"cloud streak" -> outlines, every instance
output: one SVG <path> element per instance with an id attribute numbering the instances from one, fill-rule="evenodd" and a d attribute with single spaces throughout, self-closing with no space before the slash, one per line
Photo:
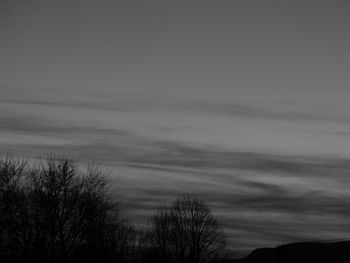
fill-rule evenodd
<path id="1" fill-rule="evenodd" d="M 275 245 L 284 242 L 308 240 L 327 240 L 337 238 L 347 238 L 346 222 L 350 219 L 350 214 L 345 208 L 349 206 L 350 195 L 348 189 L 350 182 L 346 174 L 350 169 L 349 159 L 346 155 L 317 153 L 311 154 L 293 153 L 287 148 L 272 147 L 272 149 L 241 147 L 228 147 L 214 141 L 222 135 L 215 133 L 227 128 L 229 136 L 222 138 L 226 141 L 240 135 L 241 127 L 236 130 L 234 123 L 242 124 L 244 129 L 248 134 L 247 124 L 254 126 L 256 120 L 282 121 L 297 123 L 309 120 L 337 123 L 341 126 L 342 121 L 347 122 L 344 116 L 337 117 L 333 113 L 319 114 L 311 112 L 303 114 L 294 110 L 280 112 L 276 109 L 236 104 L 210 104 L 200 102 L 164 103 L 153 104 L 145 99 L 143 103 L 127 101 L 117 106 L 95 102 L 80 103 L 43 100 L 9 100 L 0 102 L 0 139 L 2 152 L 10 151 L 20 156 L 36 159 L 48 153 L 66 154 L 82 162 L 90 160 L 96 161 L 111 171 L 111 177 L 119 191 L 123 192 L 128 207 L 127 211 L 137 223 L 145 224 L 156 206 L 174 198 L 183 192 L 198 194 L 208 201 L 225 229 L 232 248 L 245 249 L 252 249 L 257 246 Z M 220 116 L 218 123 L 207 124 L 208 114 L 213 118 Z M 214 140 L 213 144 L 206 144 L 206 137 L 200 137 L 209 134 Z M 256 132 L 256 136 L 264 136 L 262 129 Z M 200 140 L 192 140 L 192 135 L 196 135 Z M 237 116 L 233 125 L 228 122 Z M 335 132 L 335 138 L 344 136 Z M 327 130 L 331 134 L 335 131 Z"/>
<path id="2" fill-rule="evenodd" d="M 38 155 L 52 150 L 58 153 L 68 153 L 81 161 L 95 159 L 107 167 L 112 168 L 111 178 L 116 178 L 125 190 L 130 214 L 140 223 L 145 223 L 155 207 L 166 200 L 171 200 L 181 193 L 190 192 L 198 194 L 209 202 L 225 227 L 232 246 L 252 248 L 256 245 L 260 246 L 300 240 L 328 240 L 334 238 L 348 238 L 345 224 L 350 218 L 348 209 L 350 197 L 348 190 L 350 182 L 346 175 L 350 167 L 348 159 L 325 158 L 325 156 L 290 156 L 265 153 L 241 152 L 231 152 L 185 146 L 180 144 L 146 141 L 143 146 L 138 144 L 121 146 L 110 144 L 67 145 L 55 148 L 40 145 L 18 146 L 17 150 L 29 156 L 37 157 Z M 235 235 L 236 231 L 241 232 L 239 236 Z"/>
<path id="3" fill-rule="evenodd" d="M 325 111 L 323 107 L 317 111 L 315 111 L 315 106 L 312 111 L 300 110 L 297 106 L 293 109 L 286 109 L 282 106 L 278 107 L 255 106 L 243 104 L 233 103 L 219 103 L 217 104 L 205 104 L 200 106 L 203 110 L 211 113 L 224 114 L 230 116 L 237 116 L 246 118 L 265 119 L 271 119 L 287 121 L 320 122 L 332 122 L 344 124 L 350 122 L 349 116 L 346 112 L 342 113 L 331 111 L 332 110 Z"/>
<path id="4" fill-rule="evenodd" d="M 349 187 L 350 140 L 346 140 L 349 134 L 349 49 L 350 45 L 348 3 L 337 1 L 317 3 L 298 1 L 282 1 L 272 5 L 260 0 L 253 4 L 246 1 L 201 1 L 200 5 L 181 1 L 135 4 L 131 1 L 100 3 L 59 1 L 54 5 L 39 1 L 27 5 L 5 4 L 0 12 L 2 39 L 0 46 L 0 152 L 10 151 L 18 155 L 34 159 L 51 152 L 68 155 L 81 161 L 94 160 L 112 170 L 111 177 L 125 192 L 130 210 L 137 222 L 144 223 L 153 206 L 184 192 L 193 192 L 208 200 L 224 224 L 232 247 L 248 248 L 298 240 L 344 238 L 347 234 Z"/>

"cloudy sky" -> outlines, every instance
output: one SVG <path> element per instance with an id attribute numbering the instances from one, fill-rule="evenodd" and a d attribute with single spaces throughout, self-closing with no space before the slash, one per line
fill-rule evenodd
<path id="1" fill-rule="evenodd" d="M 128 212 L 136 223 L 145 223 L 158 202 L 169 202 L 180 193 L 196 193 L 209 202 L 224 228 L 231 248 L 244 251 L 259 246 L 270 246 L 292 241 L 345 239 L 350 237 L 350 80 L 350 4 L 346 1 L 94 1 L 29 1 L 1 0 L 0 8 L 0 152 L 12 152 L 19 156 L 37 158 L 50 152 L 65 153 L 81 161 L 94 160 L 107 167 L 128 203 Z"/>

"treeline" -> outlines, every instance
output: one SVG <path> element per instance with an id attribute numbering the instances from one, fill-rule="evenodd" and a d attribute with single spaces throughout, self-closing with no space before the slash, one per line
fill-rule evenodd
<path id="1" fill-rule="evenodd" d="M 200 263 L 208 262 L 222 258 L 225 253 L 225 240 L 216 220 L 212 215 L 208 206 L 200 199 L 194 196 L 186 195 L 179 197 L 170 207 L 159 207 L 147 226 L 143 227 L 137 227 L 131 224 L 122 211 L 120 198 L 110 189 L 108 177 L 101 169 L 94 165 L 89 165 L 84 171 L 72 159 L 52 157 L 31 165 L 24 161 L 7 156 L 0 159 L 0 262 L 139 262 Z"/>

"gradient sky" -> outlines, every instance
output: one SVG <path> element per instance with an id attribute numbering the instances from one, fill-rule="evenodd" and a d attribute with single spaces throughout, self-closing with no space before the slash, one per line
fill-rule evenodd
<path id="1" fill-rule="evenodd" d="M 181 192 L 197 193 L 211 204 L 226 232 L 231 249 L 248 250 L 258 246 L 269 246 L 292 241 L 345 239 L 350 236 L 350 103 L 350 4 L 346 1 L 94 1 L 29 1 L 1 0 L 0 6 L 0 152 L 10 151 L 20 156 L 36 158 L 49 152 L 65 153 L 81 161 L 95 160 L 110 169 L 129 205 L 128 212 L 136 223 L 144 223 L 156 204 L 172 199 Z"/>

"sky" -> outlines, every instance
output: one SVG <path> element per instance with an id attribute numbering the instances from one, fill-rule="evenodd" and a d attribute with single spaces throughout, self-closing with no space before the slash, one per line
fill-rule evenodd
<path id="1" fill-rule="evenodd" d="M 66 154 L 82 162 L 93 160 L 110 170 L 110 175 L 127 202 L 127 211 L 136 223 L 144 224 L 160 202 L 168 203 L 181 193 L 196 193 L 209 203 L 225 231 L 231 248 L 238 251 L 290 242 L 312 240 L 342 240 L 350 237 L 350 106 L 348 102 L 350 94 L 350 3 L 341 0 L 333 1 L 132 1 L 31 1 L 1 0 L 0 6 L 0 153 L 12 152 L 17 156 L 35 159 L 52 152 Z"/>

